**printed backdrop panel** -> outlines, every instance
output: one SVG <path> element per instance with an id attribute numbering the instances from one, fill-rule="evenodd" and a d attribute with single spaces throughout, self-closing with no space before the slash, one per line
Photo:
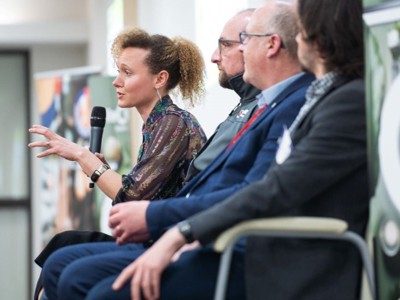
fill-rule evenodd
<path id="1" fill-rule="evenodd" d="M 118 108 L 115 89 L 112 85 L 112 77 L 100 76 L 98 71 L 88 68 L 79 68 L 39 74 L 35 77 L 38 106 L 41 124 L 50 128 L 58 134 L 81 145 L 88 147 L 90 142 L 90 114 L 93 106 L 105 106 L 107 114 L 102 143 L 102 152 L 113 170 L 121 173 L 127 173 L 132 167 L 132 157 L 130 133 L 130 117 L 129 110 Z M 44 246 L 54 234 L 67 230 L 92 230 L 110 232 L 107 225 L 108 212 L 111 206 L 111 199 L 105 197 L 97 187 L 89 188 L 90 180 L 81 170 L 78 164 L 55 156 L 40 159 L 40 174 L 39 201 L 34 205 L 39 205 L 40 239 L 40 249 Z"/>

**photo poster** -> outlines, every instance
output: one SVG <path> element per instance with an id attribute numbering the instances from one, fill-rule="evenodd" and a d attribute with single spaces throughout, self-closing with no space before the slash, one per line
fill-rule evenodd
<path id="1" fill-rule="evenodd" d="M 40 123 L 62 136 L 80 145 L 89 147 L 90 139 L 90 119 L 92 106 L 105 106 L 107 115 L 102 142 L 102 152 L 113 170 L 120 172 L 128 172 L 132 165 L 130 152 L 129 115 L 117 107 L 115 88 L 111 85 L 112 79 L 101 76 L 98 68 L 84 67 L 50 72 L 38 73 L 35 77 L 35 85 L 37 97 Z M 44 247 L 55 234 L 67 230 L 92 230 L 109 232 L 107 224 L 104 220 L 104 216 L 111 206 L 111 200 L 104 197 L 97 187 L 89 188 L 90 179 L 82 171 L 78 164 L 55 156 L 50 156 L 40 159 L 39 166 L 40 177 L 39 182 L 39 198 L 35 205 L 40 205 L 38 220 L 40 224 L 40 248 Z"/>
<path id="2" fill-rule="evenodd" d="M 400 296 L 400 4 L 397 0 L 397 4 L 388 5 L 388 3 L 381 4 L 370 7 L 364 11 L 365 33 L 367 122 L 368 146 L 368 157 L 371 195 L 369 231 L 374 259 L 377 300 L 397 300 Z"/>
<path id="3" fill-rule="evenodd" d="M 115 77 L 109 76 L 90 76 L 88 80 L 88 85 L 91 92 L 91 96 L 94 106 L 102 106 L 106 108 L 106 122 L 103 133 L 101 153 L 104 155 L 107 162 L 113 170 L 120 174 L 128 174 L 132 169 L 137 156 L 133 142 L 132 135 L 132 115 L 130 109 L 118 107 L 118 100 L 115 88 L 111 85 Z M 111 234 L 111 230 L 108 226 L 109 211 L 112 205 L 112 200 L 106 196 L 95 186 L 94 191 L 98 224 L 100 231 Z"/>

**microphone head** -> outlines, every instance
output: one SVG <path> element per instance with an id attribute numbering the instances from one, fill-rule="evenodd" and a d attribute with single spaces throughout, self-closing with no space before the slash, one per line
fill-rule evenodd
<path id="1" fill-rule="evenodd" d="M 106 109 L 103 107 L 99 106 L 95 106 L 92 110 L 90 122 L 91 127 L 99 127 L 104 128 L 106 120 Z"/>

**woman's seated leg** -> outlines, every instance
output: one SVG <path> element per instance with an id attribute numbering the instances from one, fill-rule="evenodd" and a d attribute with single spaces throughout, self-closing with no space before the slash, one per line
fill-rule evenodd
<path id="1" fill-rule="evenodd" d="M 89 278 L 92 274 L 90 270 L 82 266 L 86 258 L 95 258 L 93 257 L 109 254 L 112 256 L 118 252 L 133 252 L 134 249 L 143 249 L 143 245 L 139 244 L 118 245 L 112 242 L 107 242 L 103 243 L 91 243 L 68 246 L 58 250 L 48 258 L 44 266 L 42 274 L 46 294 L 49 300 L 56 299 L 61 299 L 58 294 L 58 290 L 64 270 L 75 262 L 83 267 L 80 267 L 77 276 L 82 276 L 84 279 L 87 275 Z M 64 276 L 63 283 L 65 279 L 73 281 L 78 280 L 74 277 L 66 278 Z M 64 298 L 67 299 L 76 299 L 74 298 Z"/>

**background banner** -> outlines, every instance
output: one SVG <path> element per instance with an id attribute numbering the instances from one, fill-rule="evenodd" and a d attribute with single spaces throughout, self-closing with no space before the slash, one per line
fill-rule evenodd
<path id="1" fill-rule="evenodd" d="M 371 208 L 370 221 L 370 230 L 373 247 L 378 300 L 397 300 L 400 296 L 400 72 L 400 1 L 379 1 L 383 3 L 368 6 L 364 13 L 365 29 L 367 108 L 368 140 L 370 175 Z"/>
<path id="2" fill-rule="evenodd" d="M 83 146 L 89 146 L 90 138 L 90 119 L 92 106 L 105 106 L 107 114 L 102 143 L 102 152 L 113 170 L 122 173 L 127 173 L 132 167 L 132 154 L 129 110 L 118 108 L 115 89 L 112 85 L 113 78 L 106 76 L 101 76 L 99 70 L 87 67 L 81 68 L 40 73 L 35 76 L 35 84 L 39 111 L 40 123 L 45 126 L 49 127 L 58 134 Z M 40 229 L 40 248 L 46 245 L 50 238 L 56 233 L 67 230 L 94 230 L 110 233 L 107 225 L 108 219 L 108 212 L 111 206 L 111 199 L 106 198 L 102 192 L 95 186 L 93 189 L 89 188 L 89 179 L 81 170 L 78 164 L 55 156 L 39 159 L 39 192 L 40 198 L 34 203 L 38 206 Z"/>

